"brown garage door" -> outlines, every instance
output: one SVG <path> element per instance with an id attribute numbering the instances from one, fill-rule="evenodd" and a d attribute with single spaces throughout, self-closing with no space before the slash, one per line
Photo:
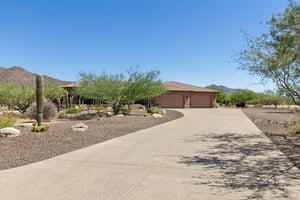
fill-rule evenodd
<path id="1" fill-rule="evenodd" d="M 165 94 L 164 96 L 163 94 L 160 105 L 161 107 L 170 108 L 183 108 L 183 95 L 179 94 Z"/>
<path id="2" fill-rule="evenodd" d="M 191 94 L 191 108 L 210 108 L 211 106 L 211 101 L 210 96 L 206 95 L 197 95 L 193 94 L 192 96 Z"/>

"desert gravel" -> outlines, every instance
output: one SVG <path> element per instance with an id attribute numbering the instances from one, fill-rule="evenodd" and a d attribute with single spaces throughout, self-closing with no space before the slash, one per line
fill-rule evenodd
<path id="1" fill-rule="evenodd" d="M 162 118 L 154 119 L 150 114 L 122 116 L 116 116 L 109 118 L 98 118 L 93 115 L 82 116 L 74 119 L 62 120 L 56 120 L 50 123 L 50 129 L 46 132 L 39 132 L 41 133 L 31 132 L 31 127 L 25 127 L 17 126 L 16 128 L 20 130 L 22 134 L 21 136 L 14 138 L 0 138 L 0 170 L 21 166 L 43 160 L 82 148 L 98 143 L 117 137 L 121 136 L 140 130 L 183 117 L 183 114 L 177 111 L 167 110 L 166 115 Z M 78 123 L 82 123 L 88 126 L 88 130 L 85 132 L 77 132 L 72 130 L 71 127 Z"/>

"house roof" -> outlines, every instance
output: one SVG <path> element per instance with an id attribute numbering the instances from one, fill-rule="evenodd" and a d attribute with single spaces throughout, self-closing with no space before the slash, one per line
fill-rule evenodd
<path id="1" fill-rule="evenodd" d="M 71 84 L 61 85 L 62 88 L 74 88 L 79 87 L 79 84 L 75 83 L 69 83 Z"/>
<path id="2" fill-rule="evenodd" d="M 171 81 L 169 82 L 165 82 L 164 84 L 166 87 L 167 91 L 182 91 L 199 92 L 212 92 L 217 93 L 218 91 L 216 90 L 205 88 L 197 86 L 181 83 L 179 82 Z"/>

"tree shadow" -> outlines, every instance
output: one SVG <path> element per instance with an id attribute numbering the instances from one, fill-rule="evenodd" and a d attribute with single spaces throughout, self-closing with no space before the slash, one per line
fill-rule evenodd
<path id="1" fill-rule="evenodd" d="M 197 150 L 196 155 L 192 156 L 181 156 L 180 163 L 189 166 L 201 166 L 205 170 L 193 178 L 197 179 L 196 184 L 202 184 L 210 186 L 214 189 L 225 188 L 233 192 L 239 192 L 247 190 L 250 194 L 243 199 L 264 199 L 267 194 L 277 198 L 289 198 L 289 192 L 286 188 L 291 185 L 295 184 L 293 180 L 300 180 L 299 170 L 294 167 L 287 159 L 284 155 L 280 154 L 276 148 L 272 143 L 267 142 L 263 135 L 255 134 L 239 135 L 232 133 L 223 133 L 221 134 L 216 134 L 196 135 L 192 138 L 188 138 L 185 142 L 201 142 L 205 147 Z"/>

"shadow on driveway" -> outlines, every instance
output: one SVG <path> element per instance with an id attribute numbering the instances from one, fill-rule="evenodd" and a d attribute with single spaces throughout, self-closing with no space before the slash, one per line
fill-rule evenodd
<path id="1" fill-rule="evenodd" d="M 244 199 L 269 199 L 270 197 L 277 198 L 290 198 L 289 190 L 286 188 L 291 186 L 300 188 L 294 183 L 299 183 L 300 177 L 299 170 L 288 162 L 287 158 L 280 153 L 273 144 L 268 141 L 263 135 L 255 134 L 253 135 L 249 134 L 243 135 L 231 133 L 224 133 L 216 134 L 194 135 L 194 137 L 189 138 L 184 142 L 198 142 L 203 146 L 199 148 L 194 156 L 181 156 L 180 163 L 189 166 L 200 166 L 206 170 L 195 176 L 196 180 L 196 184 L 202 184 L 210 186 L 213 190 L 226 189 L 232 192 L 238 192 L 247 191 L 248 196 L 244 196 Z"/>

